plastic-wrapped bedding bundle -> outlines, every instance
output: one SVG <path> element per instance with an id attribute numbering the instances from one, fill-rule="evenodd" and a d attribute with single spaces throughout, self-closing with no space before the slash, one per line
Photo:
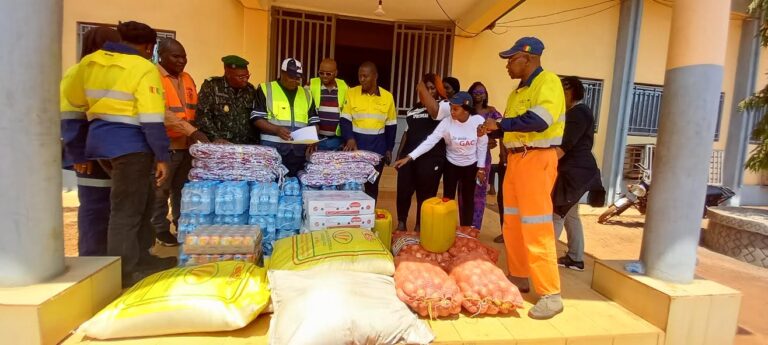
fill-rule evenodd
<path id="1" fill-rule="evenodd" d="M 354 172 L 334 171 L 327 171 L 320 173 L 310 173 L 302 171 L 298 176 L 303 185 L 308 186 L 324 186 L 344 184 L 349 182 L 364 183 L 367 181 L 370 174 L 359 174 Z"/>
<path id="2" fill-rule="evenodd" d="M 242 156 L 240 157 L 234 157 L 230 159 L 220 158 L 195 158 L 192 163 L 192 168 L 206 168 L 210 166 L 233 167 L 252 166 L 256 166 L 272 167 L 281 165 L 280 159 L 276 160 L 273 158 L 262 159 L 248 156 Z"/>
<path id="3" fill-rule="evenodd" d="M 207 143 L 196 143 L 190 147 L 190 153 L 194 158 L 201 159 L 224 159 L 228 160 L 237 159 L 243 159 L 243 157 L 251 157 L 254 162 L 262 162 L 262 166 L 268 162 L 281 162 L 281 158 L 276 149 L 272 147 L 255 145 L 227 145 Z"/>
<path id="4" fill-rule="evenodd" d="M 256 166 L 256 168 L 217 169 L 194 168 L 190 170 L 189 177 L 190 180 L 214 180 L 237 181 L 247 181 L 272 182 L 276 180 L 279 176 L 273 171 L 268 170 L 261 166 Z"/>
<path id="5" fill-rule="evenodd" d="M 334 174 L 339 174 L 347 176 L 363 176 L 367 178 L 370 175 L 375 171 L 375 167 L 369 163 L 359 162 L 347 162 L 345 163 L 331 163 L 319 164 L 313 163 L 307 164 L 305 170 L 307 173 L 325 175 L 333 173 Z"/>
<path id="6" fill-rule="evenodd" d="M 346 162 L 360 162 L 367 163 L 374 166 L 379 164 L 382 156 L 373 152 L 362 150 L 358 150 L 356 151 L 319 151 L 312 154 L 309 159 L 310 163 L 321 164 L 348 163 Z"/>

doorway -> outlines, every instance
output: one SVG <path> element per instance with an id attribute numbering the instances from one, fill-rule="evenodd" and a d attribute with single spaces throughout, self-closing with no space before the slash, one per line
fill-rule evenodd
<path id="1" fill-rule="evenodd" d="M 335 58 L 337 62 L 340 78 L 344 80 L 351 86 L 359 85 L 358 78 L 358 68 L 364 61 L 372 61 L 378 69 L 378 82 L 379 86 L 391 91 L 390 81 L 391 77 L 391 70 L 394 24 L 363 21 L 351 19 L 337 19 L 336 23 L 335 50 Z"/>

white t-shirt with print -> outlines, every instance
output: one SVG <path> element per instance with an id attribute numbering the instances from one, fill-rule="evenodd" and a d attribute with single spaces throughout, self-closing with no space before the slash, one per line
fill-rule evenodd
<path id="1" fill-rule="evenodd" d="M 479 168 L 485 167 L 488 141 L 487 135 L 478 138 L 476 129 L 486 121 L 481 115 L 471 115 L 468 120 L 462 123 L 449 116 L 443 119 L 434 131 L 416 148 L 408 155 L 414 160 L 428 151 L 442 139 L 446 142 L 446 155 L 449 162 L 457 166 L 468 166 L 476 163 Z"/>

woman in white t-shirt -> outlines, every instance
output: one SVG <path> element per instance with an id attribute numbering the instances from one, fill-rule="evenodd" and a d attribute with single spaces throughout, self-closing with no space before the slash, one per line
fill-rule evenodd
<path id="1" fill-rule="evenodd" d="M 434 131 L 416 148 L 404 158 L 395 162 L 393 166 L 398 168 L 417 158 L 431 149 L 441 140 L 445 140 L 447 161 L 444 171 L 443 180 L 443 197 L 455 200 L 457 188 L 461 188 L 462 204 L 460 212 L 460 223 L 462 227 L 470 227 L 473 222 L 475 183 L 484 181 L 486 177 L 484 168 L 486 161 L 488 139 L 486 135 L 478 137 L 478 127 L 484 123 L 484 118 L 479 115 L 473 115 L 474 110 L 472 98 L 467 92 L 458 92 L 450 101 L 450 117 L 444 118 Z"/>

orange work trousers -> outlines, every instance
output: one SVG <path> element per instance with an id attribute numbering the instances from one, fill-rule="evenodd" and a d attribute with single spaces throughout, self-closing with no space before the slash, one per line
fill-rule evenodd
<path id="1" fill-rule="evenodd" d="M 551 193 L 556 179 L 558 158 L 555 149 L 539 149 L 521 153 L 509 153 L 506 174 L 503 182 L 504 214 L 503 231 L 509 274 L 518 277 L 530 277 L 537 295 L 560 294 L 560 282 L 552 217 L 553 211 Z"/>

